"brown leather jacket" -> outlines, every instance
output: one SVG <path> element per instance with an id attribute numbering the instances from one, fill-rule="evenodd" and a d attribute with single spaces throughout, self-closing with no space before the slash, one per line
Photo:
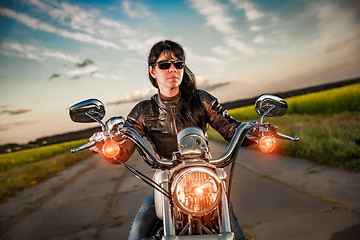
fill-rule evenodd
<path id="1" fill-rule="evenodd" d="M 128 115 L 124 127 L 131 127 L 139 133 L 142 137 L 146 137 L 149 142 L 151 143 L 156 154 L 162 158 L 166 158 L 171 159 L 172 154 L 174 151 L 178 151 L 177 140 L 177 133 L 182 129 L 186 127 L 195 126 L 193 125 L 183 124 L 177 120 L 177 116 L 182 103 L 185 100 L 180 97 L 174 100 L 165 100 L 161 98 L 159 94 L 155 94 L 151 99 L 140 102 L 134 107 Z M 216 98 L 207 92 L 202 90 L 197 90 L 199 94 L 202 104 L 205 109 L 206 117 L 205 116 L 206 122 L 199 122 L 195 125 L 204 130 L 206 136 L 207 124 L 209 124 L 223 136 L 225 140 L 230 141 L 236 130 L 240 122 L 231 117 L 226 110 L 219 103 Z M 118 159 L 123 162 L 128 160 L 134 151 L 136 146 L 131 141 L 127 140 L 123 145 L 123 155 Z"/>

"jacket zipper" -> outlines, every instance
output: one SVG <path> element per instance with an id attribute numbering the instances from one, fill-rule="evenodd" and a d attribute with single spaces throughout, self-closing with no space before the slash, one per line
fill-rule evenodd
<path id="1" fill-rule="evenodd" d="M 176 135 L 178 135 L 178 132 L 176 123 L 176 119 L 174 111 L 175 110 L 171 108 L 171 110 L 173 121 L 174 126 Z"/>

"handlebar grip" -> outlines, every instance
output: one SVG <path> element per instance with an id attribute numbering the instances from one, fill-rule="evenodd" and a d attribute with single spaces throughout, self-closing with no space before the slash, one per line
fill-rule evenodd
<path id="1" fill-rule="evenodd" d="M 96 141 L 95 140 L 91 140 L 93 141 L 90 141 L 77 148 L 75 148 L 71 149 L 71 153 L 75 153 L 85 149 L 90 148 L 96 145 Z"/>

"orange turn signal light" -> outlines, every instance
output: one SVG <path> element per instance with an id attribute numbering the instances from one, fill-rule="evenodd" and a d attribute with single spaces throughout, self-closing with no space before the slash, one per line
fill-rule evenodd
<path id="1" fill-rule="evenodd" d="M 272 152 L 275 148 L 276 144 L 276 141 L 274 137 L 270 136 L 262 136 L 258 143 L 259 147 L 262 152 L 268 153 Z"/>
<path id="2" fill-rule="evenodd" d="M 108 158 L 112 158 L 118 155 L 120 151 L 120 147 L 118 143 L 114 141 L 110 140 L 104 143 L 102 149 L 102 153 Z"/>

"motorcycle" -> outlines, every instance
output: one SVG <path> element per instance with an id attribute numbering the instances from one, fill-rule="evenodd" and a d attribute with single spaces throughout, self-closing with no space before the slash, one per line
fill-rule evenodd
<path id="1" fill-rule="evenodd" d="M 246 137 L 258 144 L 260 150 L 267 153 L 273 151 L 276 145 L 276 138 L 294 141 L 299 141 L 299 137 L 291 137 L 277 131 L 277 127 L 269 123 L 263 123 L 264 116 L 277 117 L 284 115 L 287 110 L 287 102 L 279 97 L 268 94 L 263 94 L 255 101 L 255 109 L 260 116 L 260 122 L 253 121 L 242 123 L 237 129 L 224 155 L 218 158 L 212 158 L 207 145 L 203 131 L 196 127 L 189 127 L 180 131 L 177 136 L 178 150 L 172 154 L 172 159 L 160 159 L 153 153 L 142 138 L 134 129 L 123 126 L 125 121 L 123 117 L 112 117 L 104 123 L 100 121 L 105 117 L 105 108 L 103 103 L 96 99 L 91 99 L 80 102 L 72 106 L 69 111 L 71 119 L 75 122 L 87 123 L 98 122 L 103 130 L 90 139 L 90 141 L 79 147 L 71 150 L 73 153 L 93 147 L 98 143 L 102 143 L 102 153 L 108 158 L 116 160 L 116 156 L 120 153 L 120 146 L 124 139 L 129 139 L 134 143 L 141 157 L 150 167 L 156 169 L 153 179 L 148 177 L 126 163 L 120 162 L 134 175 L 154 188 L 154 195 L 156 215 L 163 223 L 153 234 L 151 239 L 161 239 L 165 240 L 176 239 L 234 239 L 234 234 L 231 229 L 229 203 L 234 165 L 240 146 Z M 231 164 L 231 168 L 229 174 L 224 169 Z"/>

